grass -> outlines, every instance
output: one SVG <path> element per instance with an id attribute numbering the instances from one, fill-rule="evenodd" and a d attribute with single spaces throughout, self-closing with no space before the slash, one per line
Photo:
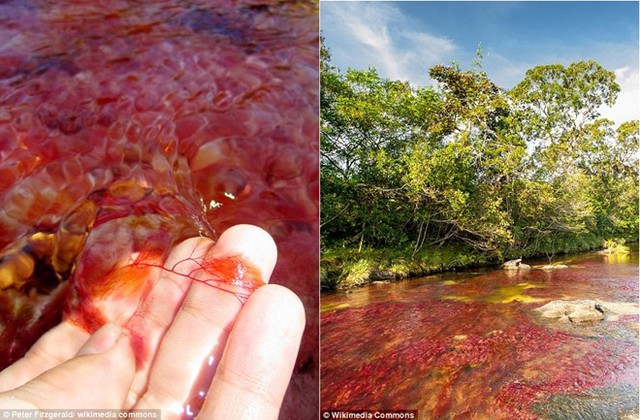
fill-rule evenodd
<path id="1" fill-rule="evenodd" d="M 379 249 L 364 249 L 359 253 L 357 249 L 343 248 L 335 248 L 324 250 L 321 262 L 321 286 L 322 290 L 341 289 L 347 289 L 370 283 L 370 276 L 374 271 L 385 270 L 393 272 L 396 279 L 420 276 L 440 272 L 499 263 L 498 259 L 462 246 L 445 245 L 440 247 L 431 247 L 423 249 L 411 258 L 412 250 L 387 248 Z"/>

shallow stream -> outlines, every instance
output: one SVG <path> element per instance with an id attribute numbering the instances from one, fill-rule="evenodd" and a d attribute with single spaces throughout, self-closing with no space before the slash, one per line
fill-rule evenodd
<path id="1" fill-rule="evenodd" d="M 531 262 L 535 269 L 514 271 L 498 269 L 450 273 L 386 284 L 374 284 L 354 291 L 327 294 L 321 297 L 321 400 L 323 410 L 417 410 L 419 419 L 601 419 L 634 418 L 638 408 L 638 255 L 606 256 L 593 253 L 568 257 L 556 262 L 566 264 L 570 268 L 548 271 L 537 269 L 545 261 Z M 553 300 L 580 300 L 585 299 L 618 304 L 621 313 L 605 313 L 605 320 L 575 324 L 567 320 L 544 320 L 533 310 Z"/>

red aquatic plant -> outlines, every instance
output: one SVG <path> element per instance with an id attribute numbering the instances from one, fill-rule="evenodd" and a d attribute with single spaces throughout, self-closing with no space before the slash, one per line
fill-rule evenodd
<path id="1" fill-rule="evenodd" d="M 376 288 L 375 300 L 366 301 L 367 291 L 323 296 L 323 302 L 329 309 L 322 313 L 322 354 L 332 355 L 321 359 L 323 409 L 353 410 L 416 409 L 420 418 L 450 418 L 535 419 L 541 417 L 538 410 L 556 395 L 581 395 L 592 390 L 623 385 L 637 386 L 638 374 L 637 343 L 622 333 L 610 335 L 586 334 L 590 327 L 541 324 L 532 310 L 545 302 L 530 304 L 494 297 L 508 290 L 542 299 L 557 299 L 557 292 L 592 298 L 594 291 L 599 291 L 602 299 L 615 299 L 621 292 L 613 286 L 604 289 L 599 285 L 604 281 L 625 285 L 635 282 L 637 292 L 637 265 L 621 265 L 613 280 L 611 267 L 603 267 L 588 257 L 583 264 L 590 265 L 589 270 L 578 269 L 549 275 L 541 271 L 528 274 L 527 283 L 520 278 L 511 278 L 502 271 L 494 271 L 457 281 L 439 282 L 429 279 L 412 281 L 414 286 L 393 284 Z M 607 321 L 612 331 L 628 328 L 629 321 L 638 322 L 635 315 Z M 602 268 L 609 279 L 597 270 Z"/>
<path id="2" fill-rule="evenodd" d="M 196 0 L 187 3 L 165 0 L 149 3 L 118 1 L 95 4 L 74 0 L 56 1 L 2 2 L 0 17 L 0 314 L 0 365 L 5 366 L 19 357 L 43 332 L 60 321 L 63 314 L 93 331 L 106 317 L 122 316 L 123 324 L 153 284 L 146 275 L 161 268 L 171 246 L 190 236 L 211 236 L 241 222 L 262 226 L 275 238 L 280 256 L 272 282 L 286 284 L 303 299 L 309 318 L 291 392 L 297 395 L 285 403 L 284 411 L 304 416 L 317 405 L 316 379 L 317 353 L 318 167 L 317 85 L 318 81 L 317 5 L 302 3 L 209 2 Z M 184 281 L 205 281 L 216 287 L 226 287 L 219 278 L 238 268 L 237 262 L 197 261 L 203 272 L 186 275 Z M 229 287 L 240 296 L 252 288 Z"/>

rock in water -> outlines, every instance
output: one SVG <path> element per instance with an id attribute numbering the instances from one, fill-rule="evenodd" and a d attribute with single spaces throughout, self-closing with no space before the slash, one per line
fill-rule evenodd
<path id="1" fill-rule="evenodd" d="M 570 301 L 564 301 L 560 300 L 550 302 L 539 308 L 534 310 L 540 312 L 542 317 L 549 318 L 565 318 L 572 322 L 576 323 L 588 321 L 596 321 L 604 318 L 604 314 L 602 309 L 598 303 L 592 300 Z"/>
<path id="2" fill-rule="evenodd" d="M 502 268 L 507 269 L 517 269 L 518 265 L 521 263 L 522 259 L 517 259 L 513 260 L 510 260 L 505 262 L 502 266 Z"/>
<path id="3" fill-rule="evenodd" d="M 522 259 L 514 259 L 516 260 L 511 260 L 504 263 L 502 267 L 503 268 L 509 270 L 526 270 L 532 268 L 528 265 L 522 263 Z"/>
<path id="4" fill-rule="evenodd" d="M 396 276 L 394 272 L 390 270 L 374 270 L 370 275 L 369 279 L 373 281 L 382 281 L 391 280 L 395 279 Z"/>

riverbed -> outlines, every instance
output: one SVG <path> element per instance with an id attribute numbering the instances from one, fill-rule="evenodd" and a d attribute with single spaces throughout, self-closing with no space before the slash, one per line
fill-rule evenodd
<path id="1" fill-rule="evenodd" d="M 124 267 L 160 266 L 176 243 L 193 236 L 215 237 L 236 224 L 252 224 L 267 230 L 278 246 L 278 260 L 271 281 L 289 287 L 304 303 L 307 324 L 289 392 L 282 407 L 281 419 L 316 417 L 318 404 L 318 205 L 319 197 L 318 152 L 318 6 L 315 2 L 170 0 L 147 2 L 120 0 L 102 2 L 27 0 L 2 0 L 0 8 L 0 370 L 21 357 L 40 335 L 71 314 L 91 314 L 80 323 L 93 331 L 107 319 L 122 323 L 130 316 L 117 317 L 105 309 L 105 291 L 125 293 L 132 304 L 117 303 L 109 307 L 135 311 L 138 297 L 152 289 L 151 283 L 132 286 L 141 276 L 109 276 Z M 110 278 L 115 280 L 107 287 L 95 287 Z"/>
<path id="2" fill-rule="evenodd" d="M 547 261 L 528 261 L 535 269 L 527 270 L 490 269 L 443 274 L 385 284 L 374 284 L 354 291 L 325 294 L 321 299 L 321 398 L 323 410 L 414 410 L 420 419 L 529 419 L 542 418 L 565 419 L 585 418 L 592 419 L 637 418 L 638 402 L 638 254 L 609 256 L 591 253 L 567 257 L 557 261 L 570 267 L 558 270 L 536 269 Z M 577 300 L 590 299 L 631 308 L 622 314 L 607 314 L 603 320 L 578 324 L 565 320 L 545 320 L 533 310 L 553 300 Z"/>

